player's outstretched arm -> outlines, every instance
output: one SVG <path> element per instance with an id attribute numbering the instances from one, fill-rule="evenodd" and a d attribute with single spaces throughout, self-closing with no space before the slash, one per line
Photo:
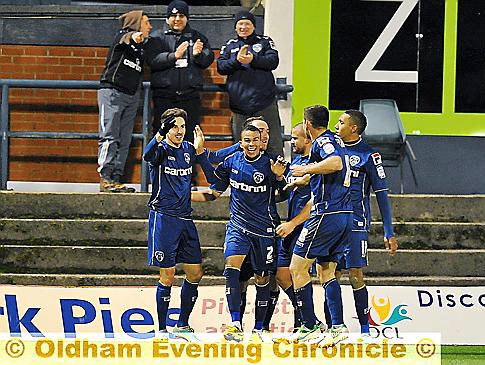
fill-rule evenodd
<path id="1" fill-rule="evenodd" d="M 343 169 L 343 162 L 341 156 L 330 156 L 319 162 L 306 165 L 293 165 L 289 167 L 292 171 L 292 175 L 296 177 L 300 177 L 309 174 L 319 174 L 324 175 L 333 173 L 339 171 Z"/>
<path id="2" fill-rule="evenodd" d="M 191 201 L 194 202 L 203 202 L 212 201 L 218 198 L 221 194 L 222 193 L 209 189 L 205 190 L 197 191 L 192 191 L 191 194 Z"/>

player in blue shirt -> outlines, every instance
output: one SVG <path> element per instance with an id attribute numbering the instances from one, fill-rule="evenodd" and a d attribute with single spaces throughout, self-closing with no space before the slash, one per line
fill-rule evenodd
<path id="1" fill-rule="evenodd" d="M 184 339 L 188 341 L 194 339 L 193 330 L 189 325 L 189 317 L 198 295 L 198 284 L 203 274 L 201 263 L 202 259 L 200 244 L 196 228 L 192 219 L 191 196 L 191 178 L 195 163 L 200 163 L 204 170 L 213 173 L 213 168 L 208 161 L 203 147 L 204 137 L 198 125 L 194 133 L 194 144 L 184 141 L 187 114 L 183 109 L 173 108 L 165 111 L 162 116 L 162 125 L 159 131 L 145 148 L 143 157 L 149 164 L 152 187 L 152 192 L 148 205 L 150 207 L 148 235 L 148 265 L 159 267 L 160 275 L 156 296 L 159 329 L 161 337 L 167 339 L 166 319 L 175 272 L 175 263 L 183 263 L 183 269 L 186 276 L 181 289 L 181 310 L 177 325 L 174 329 L 172 336 Z M 207 173 L 207 179 L 212 182 L 213 175 Z"/>
<path id="2" fill-rule="evenodd" d="M 250 278 L 254 276 L 254 271 L 252 268 L 249 258 L 247 257 L 242 266 L 240 272 L 241 304 L 240 310 L 241 316 L 241 323 L 243 318 L 246 306 L 246 301 L 247 289 Z M 276 280 L 275 275 L 270 275 L 270 299 L 263 325 L 263 332 L 270 332 L 270 322 L 279 298 L 279 289 Z M 261 133 L 260 148 L 262 153 L 266 153 L 270 137 L 269 132 L 269 127 L 263 117 L 250 117 L 245 122 L 243 126 L 252 125 L 259 129 Z M 220 163 L 228 156 L 237 151 L 241 151 L 240 142 L 214 152 L 206 150 L 208 158 L 211 163 Z M 279 189 L 277 197 L 274 190 L 271 199 L 270 209 L 275 221 L 276 226 L 282 223 L 277 211 L 276 203 L 287 199 L 289 194 Z M 198 199 L 200 195 L 196 192 L 192 192 L 192 201 L 202 200 L 203 202 L 205 198 Z M 276 247 L 279 247 L 280 237 L 276 237 L 277 243 Z M 277 156 L 267 155 L 274 160 L 277 160 Z M 274 263 L 275 267 L 274 269 L 276 272 L 276 259 Z"/>
<path id="3" fill-rule="evenodd" d="M 361 135 L 367 126 L 366 116 L 358 110 L 348 110 L 340 116 L 335 127 L 338 135 L 344 142 L 348 152 L 351 172 L 351 197 L 353 208 L 353 227 L 350 237 L 350 244 L 349 249 L 338 269 L 349 269 L 349 278 L 353 291 L 355 307 L 361 328 L 361 334 L 369 334 L 368 307 L 368 294 L 364 279 L 363 268 L 367 266 L 367 258 L 368 238 L 371 222 L 370 197 L 371 187 L 375 194 L 383 222 L 385 247 L 391 256 L 395 254 L 398 247 L 398 243 L 393 232 L 391 207 L 388 196 L 388 186 L 382 160 L 381 155 L 370 146 L 362 141 Z"/>
<path id="4" fill-rule="evenodd" d="M 211 194 L 205 194 L 207 200 L 212 200 L 225 191 L 227 187 L 231 185 L 230 206 L 230 219 L 227 226 L 224 250 L 225 260 L 226 294 L 232 321 L 223 334 L 226 340 L 235 341 L 243 341 L 240 307 L 241 298 L 240 289 L 240 269 L 246 256 L 250 257 L 251 263 L 255 272 L 256 296 L 255 324 L 253 332 L 261 333 L 269 299 L 269 273 L 274 270 L 275 252 L 275 234 L 276 222 L 270 211 L 270 202 L 274 189 L 284 186 L 283 174 L 286 167 L 285 161 L 281 158 L 274 162 L 267 155 L 261 154 L 260 145 L 261 132 L 255 126 L 247 125 L 241 133 L 241 147 L 243 151 L 236 152 L 228 157 L 216 168 L 215 173 L 219 180 L 211 186 Z"/>
<path id="5" fill-rule="evenodd" d="M 310 177 L 309 183 L 312 197 L 302 211 L 289 222 L 283 224 L 277 229 L 277 233 L 284 237 L 291 233 L 291 228 L 305 222 L 295 245 L 290 265 L 290 271 L 293 282 L 297 304 L 300 311 L 302 326 L 290 337 L 290 341 L 300 342 L 323 341 L 325 345 L 335 343 L 347 338 L 348 331 L 343 322 L 343 312 L 340 286 L 335 277 L 335 268 L 345 252 L 347 239 L 352 227 L 352 207 L 350 197 L 350 173 L 348 156 L 342 141 L 328 129 L 329 113 L 326 107 L 319 105 L 304 108 L 304 129 L 310 134 L 313 141 L 308 165 L 291 165 L 293 177 Z M 327 336 L 322 339 L 315 318 L 309 269 L 316 259 L 319 269 L 319 276 L 324 288 L 331 315 L 332 325 Z"/>

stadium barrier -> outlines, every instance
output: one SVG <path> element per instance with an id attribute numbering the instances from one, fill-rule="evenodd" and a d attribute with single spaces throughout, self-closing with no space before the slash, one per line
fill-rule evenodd
<path id="1" fill-rule="evenodd" d="M 58 89 L 99 89 L 100 81 L 62 80 L 44 80 L 22 79 L 0 79 L 1 93 L 0 124 L 0 190 L 7 190 L 9 155 L 9 138 L 16 138 L 64 139 L 90 139 L 94 140 L 98 139 L 98 133 L 60 132 L 10 131 L 9 114 L 9 94 L 11 88 L 35 88 Z M 132 139 L 141 140 L 144 149 L 149 139 L 150 101 L 150 82 L 143 82 L 142 103 L 142 133 L 132 133 Z M 279 78 L 276 82 L 276 86 L 279 100 L 284 100 L 289 92 L 293 92 L 293 86 L 286 84 L 286 78 Z M 142 158 L 141 167 L 141 192 L 148 192 L 148 166 Z M 203 84 L 201 92 L 226 92 L 226 84 Z M 232 135 L 207 135 L 205 139 L 208 141 L 232 141 Z M 283 135 L 283 140 L 289 140 L 289 136 Z"/>

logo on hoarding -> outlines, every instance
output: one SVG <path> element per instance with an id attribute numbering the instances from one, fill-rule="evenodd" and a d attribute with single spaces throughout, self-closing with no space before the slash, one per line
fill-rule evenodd
<path id="1" fill-rule="evenodd" d="M 390 298 L 378 297 L 374 295 L 372 297 L 372 309 L 369 313 L 369 324 L 372 326 L 391 326 L 405 320 L 412 320 L 412 318 L 408 316 L 407 304 L 400 304 L 393 307 Z M 373 317 L 372 313 L 375 313 Z"/>

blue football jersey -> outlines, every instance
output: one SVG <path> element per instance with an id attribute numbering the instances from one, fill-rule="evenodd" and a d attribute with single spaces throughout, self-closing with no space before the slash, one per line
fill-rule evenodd
<path id="1" fill-rule="evenodd" d="M 384 191 L 388 191 L 388 185 L 382 161 L 381 155 L 370 146 L 360 139 L 356 142 L 351 144 L 345 144 L 349 155 L 349 161 L 351 172 L 351 197 L 354 213 L 354 229 L 366 230 L 370 229 L 371 216 L 370 205 L 370 194 L 371 186 L 374 192 Z"/>
<path id="2" fill-rule="evenodd" d="M 248 161 L 241 150 L 227 157 L 216 169 L 215 174 L 220 180 L 211 185 L 211 189 L 221 192 L 225 191 L 231 185 L 230 206 L 230 221 L 242 229 L 257 235 L 266 236 L 274 236 L 275 227 L 277 223 L 271 211 L 272 199 L 274 195 L 274 190 L 284 184 L 284 180 L 278 182 L 270 167 L 270 158 L 264 154 L 260 155 L 256 160 Z"/>
<path id="3" fill-rule="evenodd" d="M 153 143 L 153 139 L 145 150 L 144 158 L 149 164 L 149 168 L 152 186 L 152 193 L 148 205 L 152 209 L 168 215 L 179 217 L 190 217 L 192 212 L 191 201 L 191 178 L 197 157 L 196 150 L 192 143 L 183 140 L 181 147 L 177 148 L 171 146 L 164 140 L 159 143 Z"/>
<path id="4" fill-rule="evenodd" d="M 313 174 L 310 180 L 310 187 L 313 199 L 313 209 L 315 213 L 320 214 L 334 212 L 352 212 L 352 206 L 350 196 L 350 171 L 348 163 L 348 156 L 344 145 L 340 138 L 328 129 L 323 134 L 316 138 L 312 145 L 310 154 L 309 163 L 317 163 L 331 156 L 337 156 L 342 158 L 343 169 L 337 172 L 325 175 Z"/>
<path id="5" fill-rule="evenodd" d="M 300 213 L 300 212 L 309 200 L 311 196 L 310 186 L 306 185 L 292 190 L 291 191 L 288 198 L 288 220 L 290 220 Z M 307 165 L 309 160 L 309 155 L 305 156 L 297 155 L 290 165 Z M 296 179 L 292 175 L 291 170 L 289 170 L 289 174 L 285 175 L 285 179 L 288 184 L 292 182 Z"/>

